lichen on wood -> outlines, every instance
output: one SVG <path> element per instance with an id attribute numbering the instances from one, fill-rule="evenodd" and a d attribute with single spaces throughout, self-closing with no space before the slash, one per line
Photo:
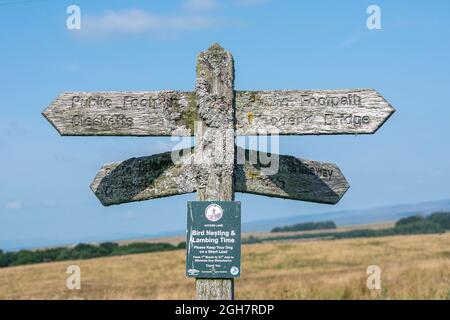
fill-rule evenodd
<path id="1" fill-rule="evenodd" d="M 234 64 L 232 55 L 217 44 L 215 44 L 206 51 L 199 54 L 197 60 L 197 73 L 196 92 L 198 105 L 199 123 L 197 123 L 195 153 L 196 158 L 195 165 L 195 171 L 197 190 L 197 199 L 201 201 L 210 200 L 222 200 L 229 201 L 234 200 L 234 172 L 235 164 L 234 109 Z M 234 279 L 196 279 L 196 297 L 200 300 L 230 300 L 234 298 Z"/>

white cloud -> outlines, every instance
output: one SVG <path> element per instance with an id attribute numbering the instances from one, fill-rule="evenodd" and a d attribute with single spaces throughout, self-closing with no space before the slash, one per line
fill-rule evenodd
<path id="1" fill-rule="evenodd" d="M 363 36 L 364 35 L 360 32 L 355 32 L 353 33 L 338 45 L 339 48 L 346 48 L 351 46 L 355 44 L 360 41 Z"/>
<path id="2" fill-rule="evenodd" d="M 256 5 L 262 4 L 267 2 L 269 0 L 233 0 L 234 4 L 241 6 Z"/>
<path id="3" fill-rule="evenodd" d="M 219 5 L 218 1 L 216 0 L 187 0 L 183 3 L 182 7 L 185 9 L 195 11 L 216 9 Z"/>
<path id="4" fill-rule="evenodd" d="M 217 9 L 226 7 L 227 5 L 238 6 L 247 6 L 258 5 L 266 3 L 269 0 L 185 0 L 181 8 L 194 11 L 209 10 Z"/>
<path id="5" fill-rule="evenodd" d="M 45 200 L 41 200 L 40 203 L 43 206 L 47 208 L 53 208 L 57 206 L 57 203 L 55 201 L 51 200 L 43 199 Z"/>
<path id="6" fill-rule="evenodd" d="M 123 34 L 137 34 L 148 33 L 158 35 L 171 35 L 185 31 L 192 31 L 206 29 L 216 26 L 220 21 L 204 15 L 179 14 L 161 15 L 156 14 L 139 9 L 129 9 L 120 11 L 108 11 L 101 15 L 97 16 L 85 16 L 82 23 L 81 34 L 93 36 Z"/>
<path id="7" fill-rule="evenodd" d="M 6 203 L 5 208 L 11 210 L 21 209 L 23 206 L 23 204 L 21 200 L 16 200 Z"/>
<path id="8" fill-rule="evenodd" d="M 139 216 L 133 211 L 128 210 L 126 211 L 122 214 L 122 217 L 130 220 L 134 219 Z"/>
<path id="9" fill-rule="evenodd" d="M 224 9 L 231 6 L 232 11 L 237 9 L 233 7 L 263 4 L 269 0 L 184 0 L 178 10 L 167 14 L 160 14 L 134 8 L 115 11 L 107 11 L 99 15 L 82 15 L 81 29 L 75 33 L 81 36 L 95 37 L 109 35 L 118 35 L 149 34 L 166 37 L 172 37 L 177 35 L 182 32 L 208 30 L 215 27 L 237 25 L 235 20 L 217 16 L 223 11 L 218 9 Z M 204 12 L 215 13 L 214 17 Z"/>
<path id="10" fill-rule="evenodd" d="M 14 121 L 10 122 L 6 122 L 0 121 L 0 134 L 1 136 L 10 135 L 23 135 L 28 133 L 28 131 L 27 127 L 22 124 L 22 123 Z"/>

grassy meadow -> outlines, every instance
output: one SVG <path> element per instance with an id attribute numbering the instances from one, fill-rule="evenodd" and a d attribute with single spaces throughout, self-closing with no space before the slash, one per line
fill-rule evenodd
<path id="1" fill-rule="evenodd" d="M 450 299 L 450 233 L 435 235 L 423 235 L 352 239 L 276 242 L 243 246 L 242 267 L 242 278 L 236 281 L 236 299 Z M 194 299 L 194 279 L 185 278 L 185 250 L 152 253 L 74 261 L 69 261 L 12 267 L 0 269 L 0 299 Z M 382 290 L 369 290 L 366 285 L 367 277 L 366 270 L 369 265 L 378 265 L 381 269 Z M 79 265 L 81 269 L 81 290 L 70 290 L 66 289 L 67 267 L 74 264 Z"/>

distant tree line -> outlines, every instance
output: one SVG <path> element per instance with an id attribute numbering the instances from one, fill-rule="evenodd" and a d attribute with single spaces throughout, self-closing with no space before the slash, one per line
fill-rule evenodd
<path id="1" fill-rule="evenodd" d="M 242 242 L 248 244 L 265 242 L 270 241 L 288 240 L 321 238 L 324 239 L 342 239 L 349 238 L 372 237 L 377 237 L 401 235 L 426 234 L 434 234 L 443 233 L 450 229 L 450 212 L 438 212 L 425 217 L 420 215 L 403 218 L 397 221 L 394 227 L 382 229 L 367 229 L 353 230 L 341 232 L 322 232 L 294 235 L 282 235 L 274 237 L 267 237 L 263 238 L 251 236 Z"/>
<path id="2" fill-rule="evenodd" d="M 65 247 L 34 250 L 22 250 L 15 252 L 4 252 L 0 249 L 0 268 L 5 267 L 22 265 L 46 262 L 62 261 L 67 260 L 89 259 L 101 257 L 115 256 L 142 253 L 177 250 L 186 248 L 186 243 L 182 242 L 177 245 L 173 245 L 168 243 L 133 243 L 120 246 L 116 243 L 106 242 L 98 245 L 86 244 L 79 244 L 73 247 Z"/>
<path id="3" fill-rule="evenodd" d="M 168 243 L 133 243 L 121 246 L 116 243 L 110 242 L 106 242 L 98 245 L 86 244 L 79 244 L 73 247 L 67 247 L 33 250 L 22 250 L 15 252 L 4 252 L 0 249 L 0 268 L 5 267 L 47 262 L 71 260 L 88 259 L 101 257 L 116 256 L 143 253 L 178 250 L 186 248 L 186 242 L 181 242 L 177 245 L 173 245 Z M 252 236 L 241 241 L 247 244 L 269 241 L 322 238 L 333 239 L 337 239 L 367 237 L 377 237 L 398 235 L 443 233 L 450 229 L 450 212 L 441 212 L 432 214 L 426 217 L 420 216 L 414 216 L 403 218 L 397 221 L 394 227 L 383 229 L 368 229 L 354 230 L 342 232 L 320 232 L 295 235 L 283 235 L 272 237 L 261 238 Z M 330 221 L 321 222 L 312 223 L 317 226 L 331 226 Z M 313 229 L 302 229 L 305 230 L 315 230 Z"/>
<path id="4" fill-rule="evenodd" d="M 297 224 L 280 227 L 276 227 L 271 230 L 272 233 L 283 232 L 304 231 L 320 230 L 329 229 L 336 229 L 336 224 L 332 221 L 324 221 L 322 222 L 313 222 L 299 223 Z"/>

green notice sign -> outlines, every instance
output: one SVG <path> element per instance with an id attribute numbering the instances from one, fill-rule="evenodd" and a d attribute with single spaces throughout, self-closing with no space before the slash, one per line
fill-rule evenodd
<path id="1" fill-rule="evenodd" d="M 186 274 L 189 277 L 202 278 L 236 278 L 240 276 L 241 231 L 241 206 L 240 202 L 226 201 L 193 201 L 188 203 L 187 236 L 187 245 Z"/>

